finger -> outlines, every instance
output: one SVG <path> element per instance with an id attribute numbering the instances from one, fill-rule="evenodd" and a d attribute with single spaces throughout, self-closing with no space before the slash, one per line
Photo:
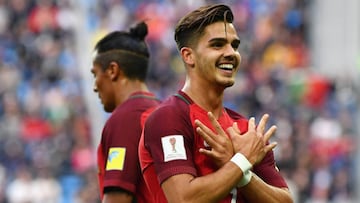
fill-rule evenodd
<path id="1" fill-rule="evenodd" d="M 264 141 L 267 142 L 275 133 L 277 129 L 278 128 L 274 125 L 272 126 L 268 129 L 264 135 Z"/>
<path id="2" fill-rule="evenodd" d="M 233 125 L 234 126 L 232 126 L 236 133 L 241 134 L 241 132 L 236 121 L 235 123 L 234 121 Z"/>
<path id="3" fill-rule="evenodd" d="M 251 117 L 248 122 L 248 131 L 253 130 L 254 130 L 256 126 L 255 122 L 255 118 L 253 117 Z"/>
<path id="4" fill-rule="evenodd" d="M 203 149 L 205 148 L 200 148 L 199 151 L 200 153 L 205 155 L 211 158 L 214 157 L 214 156 L 211 150 Z"/>
<path id="5" fill-rule="evenodd" d="M 231 139 L 232 137 L 233 139 L 233 137 L 238 135 L 238 134 L 234 128 L 235 127 L 230 127 L 226 129 Z"/>
<path id="6" fill-rule="evenodd" d="M 210 121 L 211 121 L 212 124 L 215 129 L 215 130 L 219 135 L 223 136 L 227 135 L 226 134 L 219 123 L 215 117 L 212 113 L 213 112 L 208 112 L 208 116 Z"/>
<path id="7" fill-rule="evenodd" d="M 207 143 L 211 146 L 214 147 L 216 143 L 217 142 L 213 139 L 216 138 L 216 137 L 213 132 L 199 121 L 197 121 L 199 120 L 195 121 L 196 125 L 198 125 L 198 127 L 196 129 L 197 132 L 206 142 Z"/>
<path id="8" fill-rule="evenodd" d="M 197 127 L 196 130 L 197 132 L 206 142 L 207 143 L 211 146 L 216 143 L 212 137 L 202 129 L 199 127 Z"/>
<path id="9" fill-rule="evenodd" d="M 266 145 L 264 149 L 266 153 L 267 153 L 272 150 L 277 146 L 277 142 L 273 142 L 271 143 L 267 145 Z"/>
<path id="10" fill-rule="evenodd" d="M 268 122 L 269 116 L 268 114 L 264 114 L 261 119 L 258 125 L 257 130 L 259 132 L 262 134 L 264 133 L 267 122 Z"/>
<path id="11" fill-rule="evenodd" d="M 209 134 L 209 136 L 215 135 L 214 134 L 214 132 L 200 121 L 201 120 L 196 119 L 195 121 L 195 125 L 196 125 L 201 129 L 207 134 Z"/>

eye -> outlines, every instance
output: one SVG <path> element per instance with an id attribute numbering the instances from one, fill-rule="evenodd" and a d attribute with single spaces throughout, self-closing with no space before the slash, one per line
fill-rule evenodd
<path id="1" fill-rule="evenodd" d="M 96 73 L 93 71 L 91 71 L 91 73 L 94 79 L 96 78 Z"/>
<path id="2" fill-rule="evenodd" d="M 219 42 L 215 42 L 211 44 L 211 47 L 218 48 L 220 48 L 224 46 L 224 44 L 225 43 L 221 42 L 217 41 Z"/>
<path id="3" fill-rule="evenodd" d="M 240 41 L 235 41 L 233 42 L 232 42 L 231 46 L 232 46 L 234 50 L 238 50 L 238 49 L 240 45 Z"/>

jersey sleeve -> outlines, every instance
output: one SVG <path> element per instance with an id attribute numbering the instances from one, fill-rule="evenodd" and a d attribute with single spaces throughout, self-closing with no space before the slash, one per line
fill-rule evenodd
<path id="1" fill-rule="evenodd" d="M 276 165 L 273 151 L 269 151 L 264 158 L 259 164 L 254 167 L 253 172 L 268 184 L 278 187 L 288 187 L 285 180 L 284 179 L 280 173 L 279 170 Z"/>
<path id="2" fill-rule="evenodd" d="M 139 181 L 139 177 L 142 175 L 138 161 L 138 152 L 137 148 L 141 132 L 139 116 L 133 113 L 129 113 L 126 117 L 120 115 L 109 119 L 104 128 L 102 142 L 103 152 L 105 156 L 104 177 L 104 188 L 109 187 L 118 187 L 133 193 L 136 193 L 136 185 Z"/>
<path id="3" fill-rule="evenodd" d="M 194 165 L 192 152 L 193 140 L 193 128 L 189 117 L 187 105 L 184 102 L 184 106 L 176 106 L 172 105 L 164 106 L 158 109 L 150 115 L 146 122 L 144 130 L 144 138 L 145 146 L 153 159 L 156 173 L 160 184 L 169 177 L 178 174 L 187 173 L 196 176 L 196 170 Z"/>

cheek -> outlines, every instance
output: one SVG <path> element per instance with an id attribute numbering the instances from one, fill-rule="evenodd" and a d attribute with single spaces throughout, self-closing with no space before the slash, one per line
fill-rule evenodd
<path id="1" fill-rule="evenodd" d="M 242 59 L 242 58 L 240 53 L 237 54 L 237 55 L 239 63 L 240 66 Z"/>
<path id="2" fill-rule="evenodd" d="M 98 78 L 95 78 L 94 83 L 94 89 L 96 87 L 97 90 L 101 89 L 103 81 L 100 77 L 96 77 Z"/>
<path id="3" fill-rule="evenodd" d="M 198 66 L 203 68 L 207 68 L 212 64 L 214 64 L 214 59 L 210 58 L 212 57 L 205 56 L 207 57 L 198 57 L 197 62 Z"/>

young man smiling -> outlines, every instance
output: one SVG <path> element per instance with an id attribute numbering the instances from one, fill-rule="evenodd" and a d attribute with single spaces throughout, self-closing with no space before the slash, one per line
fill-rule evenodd
<path id="1" fill-rule="evenodd" d="M 264 114 L 257 126 L 254 117 L 248 120 L 239 114 L 223 106 L 224 90 L 234 84 L 241 59 L 238 49 L 240 41 L 233 23 L 233 13 L 227 5 L 217 4 L 202 7 L 186 15 L 178 22 L 175 32 L 175 39 L 186 69 L 186 80 L 182 89 L 175 95 L 170 97 L 157 108 L 149 117 L 145 125 L 144 132 L 140 142 L 139 151 L 140 161 L 145 179 L 157 202 L 185 202 L 260 203 L 290 203 L 292 200 L 286 184 L 276 167 L 272 149 L 277 145 L 268 141 L 276 130 L 275 126 L 265 129 L 269 116 Z"/>

